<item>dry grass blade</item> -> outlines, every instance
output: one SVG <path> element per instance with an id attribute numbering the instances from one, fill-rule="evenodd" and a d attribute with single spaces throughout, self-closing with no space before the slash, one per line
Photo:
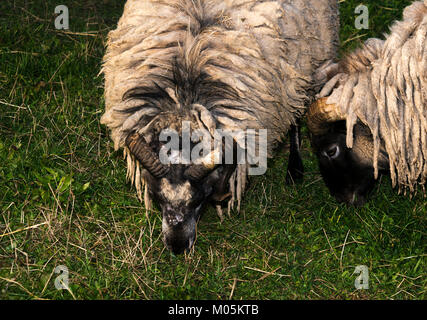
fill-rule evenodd
<path id="1" fill-rule="evenodd" d="M 347 239 L 349 235 L 350 231 L 350 228 L 347 233 L 343 244 L 342 247 L 340 258 L 340 269 L 343 270 L 342 260 L 343 258 L 344 250 L 346 245 Z"/>
<path id="2" fill-rule="evenodd" d="M 237 281 L 237 280 L 238 279 L 234 278 L 232 286 L 232 289 L 230 293 L 229 300 L 231 300 L 233 296 L 235 289 Z"/>
<path id="3" fill-rule="evenodd" d="M 24 291 L 32 297 L 38 300 L 48 300 L 39 297 L 35 295 L 27 289 L 20 283 L 14 280 L 5 278 L 4 277 L 0 277 L 0 280 L 6 281 L 6 282 L 14 284 L 21 288 Z"/>
<path id="4" fill-rule="evenodd" d="M 99 33 L 97 31 L 95 32 L 74 32 L 59 30 L 55 30 L 58 32 L 69 35 L 87 36 L 94 37 L 98 36 Z"/>
<path id="5" fill-rule="evenodd" d="M 338 256 L 336 254 L 334 249 L 331 245 L 330 240 L 329 242 L 329 238 L 324 228 L 322 229 L 324 233 L 328 243 L 331 251 L 336 258 L 338 260 L 339 260 Z"/>
<path id="6" fill-rule="evenodd" d="M 277 276 L 280 277 L 291 277 L 291 275 L 288 275 L 276 273 L 276 271 L 280 269 L 282 267 L 279 267 L 272 271 L 266 271 L 256 268 L 245 266 L 243 267 L 246 269 L 247 269 L 259 272 L 266 274 L 264 275 L 259 279 L 257 280 L 262 280 L 271 275 Z"/>
<path id="7" fill-rule="evenodd" d="M 31 229 L 34 229 L 40 227 L 40 226 L 48 224 L 48 222 L 45 222 L 31 226 L 19 229 L 16 230 L 11 232 L 5 233 L 1 235 L 0 234 L 0 238 L 14 234 L 20 232 Z"/>
<path id="8" fill-rule="evenodd" d="M 0 104 L 7 105 L 5 106 L 10 106 L 20 109 L 26 109 L 28 108 L 24 107 L 13 104 L 0 100 Z"/>

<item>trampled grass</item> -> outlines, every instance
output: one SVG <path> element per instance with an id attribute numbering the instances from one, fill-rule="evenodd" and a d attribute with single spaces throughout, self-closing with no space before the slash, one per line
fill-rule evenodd
<path id="1" fill-rule="evenodd" d="M 122 153 L 114 151 L 106 129 L 98 123 L 103 110 L 103 80 L 99 73 L 107 32 L 114 28 L 121 14 L 124 1 L 30 1 L 0 1 L 0 299 L 279 299 L 425 299 L 427 286 L 426 241 L 426 200 L 420 193 L 412 199 L 395 193 L 388 178 L 381 178 L 370 201 L 362 208 L 350 208 L 338 204 L 329 194 L 321 178 L 307 139 L 302 144 L 306 176 L 302 185 L 286 186 L 284 180 L 288 152 L 286 143 L 271 162 L 266 175 L 252 178 L 239 214 L 235 212 L 221 224 L 213 208 L 207 210 L 199 224 L 195 248 L 188 254 L 174 257 L 165 249 L 161 239 L 161 217 L 154 211 L 147 220 L 133 188 L 126 181 Z M 402 10 L 410 0 L 365 1 L 370 9 L 370 30 L 355 30 L 354 25 L 356 1 L 341 1 L 343 54 L 368 37 L 378 36 L 387 31 L 390 22 L 401 17 Z M 61 31 L 54 28 L 54 8 L 61 3 L 70 9 L 70 31 Z M 369 290 L 356 290 L 354 270 L 357 265 L 369 266 Z M 69 270 L 69 290 L 56 290 L 54 284 L 57 275 L 53 269 L 64 264 Z"/>

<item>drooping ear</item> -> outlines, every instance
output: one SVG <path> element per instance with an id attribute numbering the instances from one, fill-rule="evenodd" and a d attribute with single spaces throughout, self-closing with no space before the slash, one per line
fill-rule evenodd
<path id="1" fill-rule="evenodd" d="M 219 179 L 215 184 L 213 192 L 212 199 L 217 202 L 221 202 L 231 197 L 231 193 L 229 191 L 229 181 L 231 176 L 235 170 L 237 165 L 238 164 L 227 164 L 229 165 L 225 165 L 221 166 L 219 174 Z"/>
<path id="2" fill-rule="evenodd" d="M 233 159 L 232 163 L 226 163 L 221 166 L 218 170 L 219 177 L 217 182 L 215 184 L 213 192 L 212 199 L 217 202 L 221 202 L 231 197 L 229 182 L 230 179 L 237 167 L 238 159 L 238 149 L 239 147 L 235 139 L 232 140 L 232 145 L 225 145 L 224 148 L 225 152 L 233 152 Z M 224 153 L 223 155 L 223 161 L 225 158 Z"/>

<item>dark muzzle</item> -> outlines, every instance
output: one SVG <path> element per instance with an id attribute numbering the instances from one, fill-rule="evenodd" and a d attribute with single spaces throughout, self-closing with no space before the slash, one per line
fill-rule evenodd
<path id="1" fill-rule="evenodd" d="M 164 237 L 164 242 L 167 248 L 175 254 L 180 254 L 187 250 L 191 249 L 194 243 L 196 231 L 196 220 L 192 217 L 188 217 L 181 213 L 168 212 L 163 214 L 163 221 L 162 226 Z"/>

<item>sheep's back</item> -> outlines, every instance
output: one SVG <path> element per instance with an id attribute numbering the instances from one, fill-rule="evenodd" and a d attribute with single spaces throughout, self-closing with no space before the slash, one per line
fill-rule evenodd
<path id="1" fill-rule="evenodd" d="M 103 72 L 105 77 L 105 97 L 106 111 L 101 121 L 109 126 L 116 149 L 124 145 L 125 130 L 139 129 L 145 125 L 140 109 L 136 114 L 135 101 L 123 101 L 127 92 L 141 86 L 155 90 L 157 86 L 177 92 L 176 100 L 185 102 L 180 108 L 191 108 L 191 103 L 202 103 L 216 120 L 219 128 L 248 129 L 269 129 L 269 146 L 280 140 L 295 120 L 304 113 L 306 105 L 312 98 L 314 87 L 312 73 L 320 64 L 335 57 L 338 40 L 338 17 L 336 1 L 285 0 L 264 2 L 243 0 L 209 1 L 176 0 L 170 1 L 128 0 L 117 28 L 109 33 L 106 54 L 104 58 Z M 234 94 L 223 97 L 210 93 L 202 88 L 196 89 L 209 93 L 205 97 L 195 96 L 203 101 L 186 101 L 174 82 L 174 63 L 178 63 L 184 78 L 204 74 L 210 81 L 223 83 Z M 159 106 L 159 112 L 169 111 L 176 106 Z"/>

